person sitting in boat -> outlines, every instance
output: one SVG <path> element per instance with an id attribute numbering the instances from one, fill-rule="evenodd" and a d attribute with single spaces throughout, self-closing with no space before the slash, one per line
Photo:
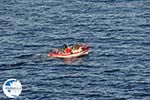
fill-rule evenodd
<path id="1" fill-rule="evenodd" d="M 64 45 L 64 50 L 62 50 L 66 53 L 72 53 L 71 47 L 70 49 L 65 43 Z"/>
<path id="2" fill-rule="evenodd" d="M 81 52 L 82 50 L 82 48 L 80 44 L 74 44 L 72 47 L 72 51 L 75 52 Z"/>
<path id="3" fill-rule="evenodd" d="M 74 50 L 78 50 L 80 46 L 79 44 L 74 44 L 72 47 L 73 52 Z"/>

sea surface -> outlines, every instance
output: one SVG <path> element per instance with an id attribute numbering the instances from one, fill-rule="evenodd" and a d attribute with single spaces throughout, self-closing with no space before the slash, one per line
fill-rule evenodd
<path id="1" fill-rule="evenodd" d="M 20 96 L 15 99 L 18 100 L 150 100 L 150 0 L 0 0 L 0 100 L 8 100 L 8 97 L 5 96 L 2 90 L 3 83 L 8 79 L 13 78 L 17 79 L 21 82 L 23 90 Z M 74 59 L 58 59 L 47 57 L 48 52 L 55 48 L 61 48 L 64 43 L 70 44 L 79 43 L 84 43 L 90 45 L 90 53 L 86 56 Z"/>

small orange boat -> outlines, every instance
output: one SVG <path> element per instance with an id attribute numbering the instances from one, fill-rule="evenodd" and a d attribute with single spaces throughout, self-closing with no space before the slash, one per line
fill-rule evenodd
<path id="1" fill-rule="evenodd" d="M 69 47 L 73 50 L 72 51 L 71 53 L 67 53 L 60 51 L 55 51 L 49 52 L 48 56 L 50 57 L 61 58 L 70 58 L 79 57 L 85 55 L 87 55 L 89 52 L 89 46 L 85 44 L 78 44 L 77 47 L 74 45 Z"/>

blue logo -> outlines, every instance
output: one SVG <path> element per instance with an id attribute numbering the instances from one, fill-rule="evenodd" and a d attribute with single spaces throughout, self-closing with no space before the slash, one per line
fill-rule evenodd
<path id="1" fill-rule="evenodd" d="M 20 95 L 22 90 L 22 86 L 20 82 L 18 80 L 14 79 L 9 79 L 6 81 L 5 82 L 3 85 L 3 91 L 6 96 L 10 98 L 15 98 Z"/>

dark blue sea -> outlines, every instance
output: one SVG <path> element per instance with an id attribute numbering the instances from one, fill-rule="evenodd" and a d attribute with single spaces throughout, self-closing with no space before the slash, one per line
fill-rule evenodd
<path id="1" fill-rule="evenodd" d="M 14 78 L 20 81 L 22 85 L 22 92 L 20 96 L 15 99 L 18 100 L 150 100 L 150 0 L 0 0 L 0 100 L 8 100 L 8 97 L 3 93 L 2 88 L 3 84 L 7 79 Z M 46 55 L 54 48 L 61 48 L 64 43 L 70 44 L 79 43 L 84 43 L 90 45 L 90 53 L 86 56 L 74 59 L 61 59 L 51 58 Z"/>

